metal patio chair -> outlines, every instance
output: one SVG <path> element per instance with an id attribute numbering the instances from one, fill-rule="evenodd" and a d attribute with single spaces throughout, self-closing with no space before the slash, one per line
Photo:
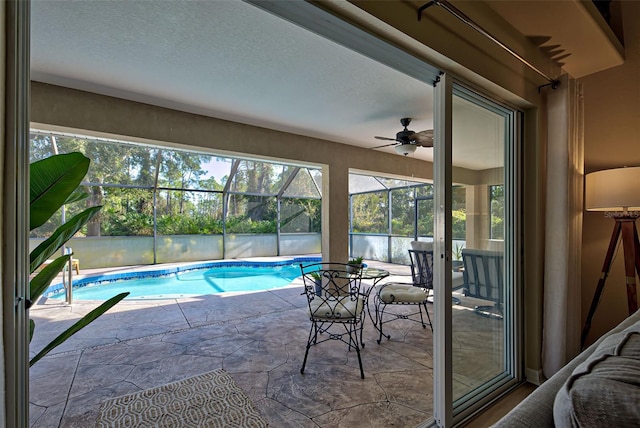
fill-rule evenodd
<path id="1" fill-rule="evenodd" d="M 464 292 L 465 296 L 485 300 L 492 303 L 487 305 L 477 305 L 474 309 L 477 314 L 493 318 L 503 319 L 503 296 L 504 282 L 503 278 L 504 262 L 504 256 L 502 252 L 498 251 L 471 249 L 463 249 L 462 254 L 464 266 Z"/>
<path id="2" fill-rule="evenodd" d="M 300 373 L 304 374 L 307 358 L 311 347 L 330 340 L 339 340 L 348 345 L 349 351 L 353 348 L 357 354 L 361 377 L 364 380 L 364 374 L 360 352 L 362 332 L 364 317 L 364 296 L 361 292 L 362 274 L 360 268 L 354 272 L 344 263 L 315 263 L 301 266 L 302 276 L 304 283 L 304 293 L 307 297 L 309 318 L 311 325 L 302 366 Z"/>
<path id="3" fill-rule="evenodd" d="M 424 307 L 429 326 L 433 332 L 433 327 L 427 307 L 428 298 L 433 287 L 432 261 L 433 251 L 408 250 L 411 262 L 411 273 L 412 283 L 394 282 L 385 283 L 378 286 L 374 296 L 375 317 L 374 321 L 379 332 L 378 345 L 381 341 L 383 336 L 390 340 L 390 335 L 383 333 L 383 326 L 388 323 L 400 319 L 408 320 L 421 323 L 424 329 L 426 325 L 422 311 Z M 393 305 L 413 305 L 418 308 L 409 314 L 404 310 L 392 310 Z"/>

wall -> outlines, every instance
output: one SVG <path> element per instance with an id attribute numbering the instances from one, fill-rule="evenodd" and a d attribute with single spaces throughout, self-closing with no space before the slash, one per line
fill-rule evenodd
<path id="1" fill-rule="evenodd" d="M 585 142 L 585 173 L 599 170 L 625 166 L 640 166 L 640 24 L 640 2 L 632 1 L 623 1 L 618 3 L 621 10 L 625 50 L 625 63 L 620 66 L 588 76 L 580 80 L 584 88 Z M 582 282 L 582 312 L 583 322 L 587 315 L 601 271 L 614 224 L 613 220 L 604 217 L 603 213 L 585 212 L 583 228 Z M 611 269 L 611 273 L 606 282 L 604 292 L 594 317 L 588 341 L 591 342 L 618 323 L 628 315 L 622 249 L 620 246 Z"/>

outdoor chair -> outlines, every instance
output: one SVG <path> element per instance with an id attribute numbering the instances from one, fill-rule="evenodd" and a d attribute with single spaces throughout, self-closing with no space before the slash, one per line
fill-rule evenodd
<path id="1" fill-rule="evenodd" d="M 310 347 L 331 340 L 339 340 L 348 345 L 349 351 L 353 348 L 357 354 L 361 377 L 364 380 L 364 374 L 360 352 L 363 323 L 364 296 L 361 292 L 361 269 L 352 270 L 346 263 L 315 263 L 301 266 L 302 276 L 304 284 L 304 293 L 307 297 L 309 317 L 311 325 L 301 371 L 303 375 Z"/>
<path id="2" fill-rule="evenodd" d="M 416 250 L 408 250 L 411 262 L 411 273 L 412 283 L 390 282 L 379 285 L 374 296 L 375 317 L 374 321 L 379 332 L 378 344 L 380 344 L 383 336 L 390 340 L 390 335 L 383 332 L 384 325 L 392 321 L 403 319 L 421 323 L 424 329 L 426 325 L 422 311 L 424 307 L 429 326 L 433 332 L 433 327 L 426 304 L 430 293 L 433 288 L 432 259 L 433 255 L 432 251 Z M 405 309 L 392 309 L 393 305 L 412 305 L 418 308 L 407 314 Z"/>
<path id="3" fill-rule="evenodd" d="M 463 273 L 464 283 L 464 292 L 465 296 L 485 300 L 493 303 L 489 305 L 481 305 L 475 306 L 475 312 L 480 315 L 496 318 L 503 318 L 502 310 L 503 306 L 503 276 L 504 260 L 503 253 L 499 251 L 495 251 L 474 249 L 463 249 L 462 254 L 464 269 Z"/>

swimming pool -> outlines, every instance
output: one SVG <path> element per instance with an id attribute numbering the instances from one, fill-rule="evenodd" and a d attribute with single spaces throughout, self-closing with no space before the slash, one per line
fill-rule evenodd
<path id="1" fill-rule="evenodd" d="M 163 299 L 233 292 L 249 292 L 262 291 L 284 287 L 300 276 L 300 263 L 311 263 L 321 261 L 319 257 L 306 257 L 272 262 L 258 262 L 236 261 L 214 262 L 142 272 L 133 272 L 103 275 L 83 278 L 73 282 L 73 300 L 106 300 L 121 292 L 130 291 L 128 299 Z M 63 284 L 57 284 L 51 286 L 44 295 L 47 297 L 65 299 Z"/>

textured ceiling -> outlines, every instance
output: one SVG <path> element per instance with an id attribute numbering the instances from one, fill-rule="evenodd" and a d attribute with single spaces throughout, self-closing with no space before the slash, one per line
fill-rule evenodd
<path id="1" fill-rule="evenodd" d="M 382 142 L 373 138 L 377 135 L 392 137 L 401 129 L 400 117 L 413 117 L 410 129 L 420 131 L 433 128 L 433 88 L 428 85 L 246 3 L 238 1 L 37 1 L 32 2 L 31 75 L 34 80 L 283 131 L 364 147 L 379 146 Z M 495 153 L 482 150 L 484 140 L 496 142 L 495 126 L 484 129 L 460 129 L 453 135 L 472 135 L 473 141 L 459 140 L 454 153 L 459 165 L 480 170 L 494 165 Z M 472 108 L 459 112 L 457 124 L 475 123 L 462 115 L 476 115 Z M 432 159 L 432 149 L 420 148 L 411 156 L 428 160 Z M 473 150 L 465 150 L 470 143 Z"/>

